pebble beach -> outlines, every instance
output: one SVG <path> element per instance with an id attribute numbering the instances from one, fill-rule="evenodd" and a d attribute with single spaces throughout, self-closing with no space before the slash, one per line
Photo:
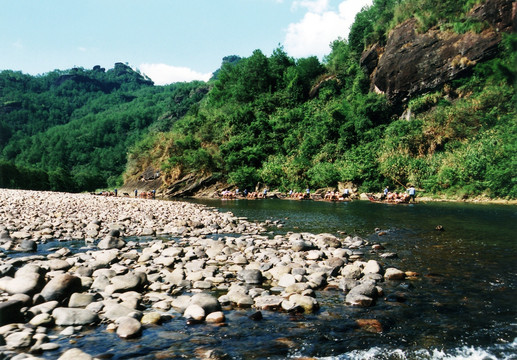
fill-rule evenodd
<path id="1" fill-rule="evenodd" d="M 97 354 L 88 354 L 88 349 L 74 348 L 61 349 L 54 340 L 75 335 L 92 328 L 115 333 L 122 339 L 137 339 L 148 326 L 157 326 L 180 316 L 187 325 L 199 323 L 225 324 L 228 313 L 234 309 L 251 308 L 253 320 L 260 320 L 261 312 L 272 311 L 283 313 L 312 313 L 319 309 L 319 293 L 331 289 L 345 292 L 346 296 L 343 306 L 371 307 L 384 292 L 382 285 L 387 281 L 398 281 L 418 276 L 412 272 L 384 266 L 384 260 L 398 256 L 360 237 L 330 234 L 292 233 L 274 235 L 268 230 L 282 227 L 281 221 L 255 222 L 202 205 L 187 202 L 63 193 L 0 189 L 0 335 L 0 357 L 11 359 L 36 359 L 48 352 L 58 352 L 60 359 L 93 359 Z M 73 251 L 65 246 L 56 246 L 43 255 L 39 250 L 45 244 L 66 241 L 84 242 L 84 249 Z M 359 325 L 382 331 L 382 324 L 370 321 Z"/>

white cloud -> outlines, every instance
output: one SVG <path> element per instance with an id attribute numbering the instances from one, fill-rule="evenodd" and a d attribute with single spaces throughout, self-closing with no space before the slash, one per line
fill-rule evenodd
<path id="1" fill-rule="evenodd" d="M 140 65 L 139 70 L 153 80 L 156 85 L 164 85 L 179 82 L 187 82 L 197 80 L 208 81 L 211 77 L 213 73 L 200 73 L 186 67 L 180 67 L 163 64 L 151 64 L 145 63 Z"/>
<path id="2" fill-rule="evenodd" d="M 290 24 L 287 31 L 284 43 L 284 47 L 289 54 L 294 57 L 305 57 L 314 55 L 321 57 L 330 53 L 330 43 L 339 38 L 347 38 L 350 28 L 354 21 L 356 13 L 360 11 L 364 6 L 371 5 L 372 0 L 347 0 L 343 1 L 339 4 L 337 12 L 328 10 L 328 0 L 301 0 L 295 2 L 296 5 L 306 7 L 308 11 L 300 22 Z"/>
<path id="3" fill-rule="evenodd" d="M 293 2 L 293 8 L 302 7 L 303 7 L 307 8 L 309 12 L 318 13 L 322 13 L 328 9 L 329 4 L 329 0 L 298 0 Z"/>

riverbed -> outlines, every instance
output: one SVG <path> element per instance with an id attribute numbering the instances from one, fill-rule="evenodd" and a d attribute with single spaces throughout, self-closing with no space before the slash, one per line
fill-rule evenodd
<path id="1" fill-rule="evenodd" d="M 400 283 L 400 293 L 407 297 L 403 305 L 387 301 L 368 311 L 368 316 L 381 319 L 385 326 L 384 333 L 375 335 L 353 332 L 340 338 L 341 325 L 324 320 L 314 328 L 322 332 L 321 338 L 307 346 L 308 350 L 305 354 L 309 356 L 333 356 L 338 359 L 374 357 L 390 359 L 409 358 L 494 358 L 517 357 L 517 306 L 515 300 L 517 293 L 517 207 L 504 205 L 431 202 L 405 205 L 393 205 L 357 201 L 337 203 L 306 201 L 252 201 L 242 200 L 232 201 L 204 201 L 204 203 L 235 214 L 261 220 L 281 218 L 285 223 L 281 231 L 300 231 L 357 234 L 373 241 L 379 241 L 399 257 L 388 262 L 401 269 L 410 269 L 421 274 L 418 280 Z M 356 310 L 345 309 L 346 316 L 358 316 Z"/>
<path id="2" fill-rule="evenodd" d="M 514 302 L 517 295 L 517 244 L 515 237 L 517 226 L 517 208 L 513 206 L 453 203 L 424 203 L 405 205 L 376 204 L 363 201 L 338 203 L 280 200 L 191 200 L 254 222 L 280 224 L 269 228 L 262 234 L 271 237 L 292 233 L 331 233 L 339 237 L 358 236 L 371 243 L 379 243 L 395 255 L 382 260 L 384 267 L 394 267 L 417 274 L 408 279 L 381 283 L 385 294 L 371 307 L 345 306 L 345 293 L 339 288 L 330 288 L 316 292 L 320 309 L 312 313 L 292 313 L 262 310 L 262 320 L 249 318 L 257 311 L 251 308 L 225 310 L 226 322 L 218 325 L 204 323 L 188 324 L 180 314 L 171 311 L 170 319 L 159 325 L 146 327 L 139 338 L 123 340 L 103 325 L 85 329 L 71 336 L 56 336 L 53 341 L 61 347 L 57 350 L 38 354 L 39 358 L 56 359 L 66 348 L 78 348 L 100 358 L 123 359 L 174 359 L 207 358 L 234 359 L 282 359 L 286 358 L 353 359 L 501 359 L 517 357 L 517 307 Z M 46 243 L 37 251 L 46 251 L 51 246 L 64 246 L 82 251 L 80 241 Z M 374 321 L 371 326 L 357 326 L 366 321 Z M 151 241 L 149 236 L 141 241 Z"/>

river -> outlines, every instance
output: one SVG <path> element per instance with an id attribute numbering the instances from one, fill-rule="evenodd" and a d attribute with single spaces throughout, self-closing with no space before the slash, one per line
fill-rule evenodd
<path id="1" fill-rule="evenodd" d="M 317 313 L 308 315 L 290 315 L 282 313 L 264 312 L 263 320 L 254 322 L 247 317 L 253 310 L 233 310 L 228 312 L 225 326 L 199 325 L 189 326 L 178 316 L 158 327 L 146 329 L 140 339 L 121 341 L 116 335 L 97 329 L 73 339 L 73 345 L 116 359 L 176 359 L 195 358 L 200 348 L 212 348 L 232 359 L 294 359 L 307 357 L 323 359 L 517 359 L 517 206 L 455 203 L 422 203 L 411 205 L 391 205 L 358 201 L 343 203 L 277 200 L 195 200 L 210 206 L 258 221 L 282 219 L 283 226 L 271 233 L 300 232 L 346 234 L 355 235 L 384 244 L 387 250 L 397 253 L 397 258 L 384 260 L 388 265 L 419 273 L 416 279 L 384 285 L 386 296 L 369 309 L 344 306 L 344 293 L 340 290 L 319 291 L 318 297 L 321 307 Z M 355 325 L 357 319 L 377 319 L 382 326 L 382 332 L 370 332 Z M 70 339 L 61 339 L 62 347 L 70 347 Z M 439 224 L 444 231 L 435 230 Z"/>

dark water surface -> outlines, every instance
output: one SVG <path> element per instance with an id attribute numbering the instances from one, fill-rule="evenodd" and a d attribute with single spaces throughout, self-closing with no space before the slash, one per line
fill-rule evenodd
<path id="1" fill-rule="evenodd" d="M 344 294 L 339 290 L 317 292 L 321 308 L 316 314 L 295 316 L 282 313 L 263 312 L 264 320 L 252 321 L 248 317 L 252 310 L 228 310 L 226 326 L 203 325 L 187 326 L 179 314 L 163 325 L 146 329 L 140 339 L 125 341 L 99 327 L 77 338 L 57 340 L 65 347 L 78 346 L 91 354 L 117 359 L 182 359 L 195 358 L 205 349 L 219 351 L 234 359 L 276 359 L 306 357 L 333 359 L 517 359 L 517 206 L 447 203 L 421 203 L 414 205 L 390 205 L 358 201 L 346 203 L 276 200 L 251 200 L 211 201 L 197 201 L 254 221 L 283 219 L 284 226 L 271 234 L 290 232 L 333 233 L 344 232 L 384 244 L 387 250 L 398 253 L 399 258 L 383 260 L 386 265 L 417 272 L 421 275 L 415 280 L 381 284 L 386 294 L 375 306 L 366 309 L 344 306 Z M 380 333 L 369 332 L 356 326 L 357 319 L 378 319 L 384 330 Z M 378 237 L 375 228 L 383 229 L 387 235 Z M 443 226 L 444 231 L 434 230 L 437 225 Z M 50 353 L 42 356 L 51 358 L 57 355 Z"/>

